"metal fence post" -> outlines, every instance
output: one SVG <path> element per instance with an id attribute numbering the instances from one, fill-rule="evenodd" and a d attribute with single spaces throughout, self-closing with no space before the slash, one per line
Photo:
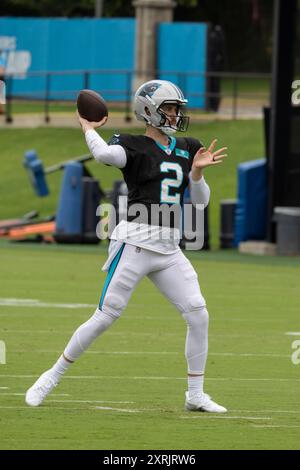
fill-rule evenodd
<path id="1" fill-rule="evenodd" d="M 11 123 L 13 122 L 12 111 L 12 94 L 13 76 L 11 75 L 7 77 L 7 84 L 6 91 L 7 95 L 6 96 L 6 100 L 5 113 L 6 117 L 5 119 L 7 123 Z"/>
<path id="2" fill-rule="evenodd" d="M 236 75 L 234 75 L 233 78 L 233 102 L 232 117 L 235 121 L 237 118 L 237 108 L 238 90 L 238 79 Z"/>
<path id="3" fill-rule="evenodd" d="M 46 123 L 50 122 L 49 107 L 50 89 L 50 83 L 51 77 L 50 73 L 47 73 L 46 75 L 46 79 L 45 98 L 45 121 Z"/>
<path id="4" fill-rule="evenodd" d="M 84 79 L 83 81 L 84 85 L 84 89 L 89 89 L 90 77 L 90 72 L 86 71 L 84 73 Z"/>
<path id="5" fill-rule="evenodd" d="M 131 72 L 127 72 L 126 75 L 126 101 L 125 118 L 125 122 L 131 122 L 132 119 L 131 114 Z"/>
<path id="6" fill-rule="evenodd" d="M 178 87 L 183 91 L 184 94 L 185 92 L 183 85 L 183 75 L 182 73 L 178 73 L 177 78 L 178 83 Z"/>

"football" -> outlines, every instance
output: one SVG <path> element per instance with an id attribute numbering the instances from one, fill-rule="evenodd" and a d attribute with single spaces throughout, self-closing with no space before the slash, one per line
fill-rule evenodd
<path id="1" fill-rule="evenodd" d="M 81 117 L 91 122 L 98 122 L 102 120 L 106 116 L 108 116 L 108 111 L 107 106 L 103 98 L 99 94 L 92 90 L 86 89 L 82 89 L 77 98 L 77 108 L 79 113 Z"/>

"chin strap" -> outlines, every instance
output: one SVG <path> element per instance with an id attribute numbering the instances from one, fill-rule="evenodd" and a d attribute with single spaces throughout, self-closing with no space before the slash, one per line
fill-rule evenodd
<path id="1" fill-rule="evenodd" d="M 158 127 L 158 129 L 160 129 L 164 134 L 169 135 L 175 134 L 177 131 L 178 130 L 169 127 L 163 126 L 162 127 Z"/>
<path id="2" fill-rule="evenodd" d="M 169 135 L 171 135 L 177 132 L 177 131 L 178 130 L 171 126 L 170 120 L 165 116 L 164 117 L 164 122 L 159 126 L 154 126 L 158 129 L 161 130 L 164 134 Z M 166 125 L 166 123 L 169 123 L 169 125 Z"/>

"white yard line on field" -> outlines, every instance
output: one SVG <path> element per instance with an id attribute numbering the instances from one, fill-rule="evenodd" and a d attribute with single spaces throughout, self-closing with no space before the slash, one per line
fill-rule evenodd
<path id="1" fill-rule="evenodd" d="M 300 414 L 300 410 L 277 410 L 279 409 L 273 410 L 269 410 L 271 409 L 265 410 L 238 410 L 230 409 L 230 412 L 239 413 L 266 413 L 285 414 Z"/>
<path id="2" fill-rule="evenodd" d="M 25 392 L 21 393 L 6 393 L 6 392 L 4 393 L 0 392 L 0 397 L 3 396 L 25 396 Z M 71 395 L 69 394 L 64 394 L 56 393 L 51 396 L 61 396 L 61 397 L 65 396 L 67 397 Z"/>
<path id="3" fill-rule="evenodd" d="M 85 354 L 98 355 L 180 355 L 183 353 L 176 351 L 118 351 L 93 350 L 89 351 L 85 351 Z M 290 358 L 289 354 L 283 355 L 285 354 L 261 353 L 242 353 L 224 352 L 220 353 L 216 352 L 211 352 L 208 356 L 234 357 L 258 357 L 281 358 Z M 26 350 L 17 350 L 11 350 L 11 353 L 20 353 L 24 354 L 28 353 L 41 354 L 58 354 L 61 352 L 58 350 L 47 350 L 41 349 L 35 350 L 31 349 L 30 351 Z"/>
<path id="4" fill-rule="evenodd" d="M 66 411 L 67 410 L 75 410 L 80 411 L 85 413 L 89 411 L 95 412 L 95 410 L 100 411 L 112 411 L 120 413 L 120 412 L 125 413 L 155 413 L 153 412 L 159 413 L 162 411 L 158 410 L 154 410 L 152 409 L 146 410 L 119 408 L 99 406 L 84 407 L 58 406 L 52 406 L 48 407 L 47 402 L 40 407 L 34 407 L 34 408 L 27 406 L 0 406 L 0 409 L 15 410 L 24 409 L 35 413 L 39 411 L 60 410 Z"/>
<path id="5" fill-rule="evenodd" d="M 121 404 L 133 404 L 137 402 L 127 401 L 121 401 L 103 400 L 47 400 L 47 403 L 51 402 L 54 403 L 102 403 Z"/>
<path id="6" fill-rule="evenodd" d="M 292 336 L 300 336 L 300 332 L 285 332 L 285 335 Z"/>
<path id="7" fill-rule="evenodd" d="M 75 331 L 73 330 L 65 330 L 57 329 L 39 330 L 31 329 L 33 330 L 26 330 L 20 329 L 20 330 L 0 328 L 0 333 L 3 334 L 10 334 L 8 333 L 14 334 L 18 333 L 19 334 L 48 334 L 46 335 L 52 334 L 56 334 L 54 335 L 61 334 L 70 334 L 70 335 Z"/>
<path id="8" fill-rule="evenodd" d="M 11 307 L 28 307 L 61 308 L 75 309 L 78 308 L 95 308 L 95 304 L 64 303 L 60 303 L 44 302 L 37 299 L 24 299 L 4 298 L 0 298 L 0 306 Z"/>
<path id="9" fill-rule="evenodd" d="M 96 406 L 95 408 L 96 410 L 109 411 L 125 412 L 130 413 L 139 413 L 143 412 L 142 410 L 132 409 L 124 409 L 120 408 L 104 407 Z"/>
<path id="10" fill-rule="evenodd" d="M 288 354 L 284 355 L 284 354 L 262 353 L 233 353 L 227 352 L 229 353 L 209 353 L 209 357 L 210 355 L 215 356 L 231 356 L 236 357 L 234 356 L 241 357 L 257 357 L 284 358 L 290 358 L 290 355 Z"/>
<path id="11" fill-rule="evenodd" d="M 68 330 L 64 330 L 60 328 L 45 330 L 24 330 L 6 329 L 2 328 L 0 330 L 3 334 L 16 333 L 33 334 L 31 333 L 42 334 L 66 334 L 71 335 L 74 331 L 75 328 Z M 256 338 L 260 337 L 256 334 L 228 334 L 225 332 L 221 333 L 211 333 L 209 337 L 213 338 Z M 147 332 L 135 331 L 131 330 L 126 332 L 126 336 L 144 337 L 142 336 L 150 337 L 154 336 L 152 332 Z M 185 333 L 183 328 L 181 331 L 175 332 L 166 331 L 163 336 L 170 337 L 176 337 L 180 336 Z M 116 336 L 120 336 L 124 337 L 124 331 L 109 331 L 105 334 L 113 337 Z M 278 339 L 279 336 L 276 334 L 268 334 L 267 336 L 269 339 L 274 338 Z M 19 315 L 25 316 L 23 312 L 13 311 L 14 316 Z M 8 315 L 8 312 L 0 312 L 0 317 Z M 142 315 L 138 320 L 142 322 L 145 318 Z M 61 321 L 62 313 L 56 313 Z M 265 333 L 260 335 L 265 339 Z M 77 308 L 81 305 L 83 306 L 85 304 L 79 304 Z M 65 315 L 66 318 L 69 318 L 69 315 Z M 159 321 L 159 318 L 154 319 Z M 87 320 L 90 317 L 86 317 Z"/>
<path id="12" fill-rule="evenodd" d="M 63 407 L 51 406 L 51 408 L 44 405 L 40 407 L 20 406 L 14 405 L 16 406 L 0 406 L 0 409 L 5 409 L 10 410 L 8 409 L 14 410 L 18 410 L 20 409 L 25 410 L 32 411 L 36 412 L 37 410 L 42 411 L 48 411 L 49 413 L 49 409 L 54 410 L 61 410 L 66 411 L 66 409 L 69 410 L 75 410 L 82 411 L 86 413 L 88 411 L 95 411 L 95 407 L 83 408 L 82 406 L 81 408 L 77 407 Z"/>
<path id="13" fill-rule="evenodd" d="M 67 375 L 63 377 L 63 379 L 88 380 L 101 380 L 105 379 L 118 380 L 176 380 L 182 380 L 186 381 L 186 377 L 157 376 L 115 376 L 104 375 L 94 376 L 96 375 L 73 376 Z M 216 378 L 208 377 L 205 381 L 229 381 L 233 382 L 235 381 L 264 382 L 300 382 L 300 378 L 246 378 L 222 377 Z M 22 375 L 4 374 L 0 374 L 0 378 L 2 377 L 6 378 L 27 379 L 38 378 L 38 375 Z"/>
<path id="14" fill-rule="evenodd" d="M 252 424 L 251 427 L 263 429 L 270 428 L 270 429 L 279 428 L 300 428 L 300 425 L 267 425 L 258 425 Z"/>
<path id="15" fill-rule="evenodd" d="M 158 409 L 132 409 L 104 406 L 73 407 L 69 406 L 52 406 L 48 407 L 46 403 L 75 403 L 89 404 L 96 403 L 112 403 L 119 404 L 132 403 L 130 402 L 91 401 L 87 400 L 83 401 L 79 400 L 47 400 L 43 406 L 38 408 L 38 410 L 47 410 L 51 409 L 64 410 L 93 411 L 95 410 L 128 413 L 159 413 L 162 411 Z M 184 416 L 181 415 L 177 416 L 181 419 L 195 419 L 210 420 L 221 419 L 228 420 L 259 421 L 269 421 L 273 418 L 269 416 L 245 416 L 244 414 L 231 416 L 229 415 L 215 415 L 207 413 L 199 413 L 195 412 Z M 249 423 L 252 427 L 261 428 L 300 428 L 300 425 L 286 425 L 264 424 L 258 425 Z M 32 410 L 29 406 L 20 406 L 17 405 L 13 406 L 0 406 L 0 409 L 15 410 L 19 409 Z M 250 413 L 257 413 L 254 410 Z M 229 412 L 233 412 L 235 410 L 229 410 Z M 242 413 L 247 412 L 248 411 L 242 411 Z M 271 413 L 274 411 L 268 411 Z"/>
<path id="16" fill-rule="evenodd" d="M 85 354 L 89 354 L 96 355 L 100 354 L 103 355 L 178 355 L 182 353 L 176 352 L 167 352 L 161 351 L 163 352 L 157 351 L 158 352 L 152 351 L 85 351 Z M 23 350 L 12 350 L 11 353 L 38 353 L 36 354 L 45 353 L 58 354 L 62 351 L 56 350 L 33 350 L 29 351 Z"/>
<path id="17" fill-rule="evenodd" d="M 113 411 L 127 413 L 143 413 L 144 411 L 145 410 L 131 409 L 127 409 L 119 408 L 95 406 L 87 408 L 69 407 L 56 406 L 52 406 L 51 405 L 51 410 L 55 409 L 66 410 L 77 410 L 86 412 L 87 411 L 93 411 L 97 410 L 108 411 Z M 26 406 L 0 406 L 0 409 L 12 409 L 16 410 L 19 409 L 23 409 L 32 410 L 32 407 Z M 41 407 L 35 407 L 35 409 L 42 410 L 48 410 L 48 412 L 50 408 L 48 407 L 45 404 Z M 153 410 L 148 410 L 151 411 Z"/>
<path id="18" fill-rule="evenodd" d="M 217 415 L 219 416 L 213 415 L 207 415 L 206 413 L 196 412 L 194 413 L 199 413 L 195 416 L 180 416 L 181 419 L 203 419 L 203 415 L 205 415 L 205 420 L 206 418 L 211 419 L 232 419 L 237 420 L 235 419 L 246 420 L 269 420 L 273 419 L 270 417 L 266 417 L 246 416 L 237 416 Z"/>

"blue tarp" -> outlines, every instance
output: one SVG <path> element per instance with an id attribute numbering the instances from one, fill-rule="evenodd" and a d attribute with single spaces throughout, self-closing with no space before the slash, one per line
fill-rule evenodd
<path id="1" fill-rule="evenodd" d="M 190 107 L 201 108 L 205 108 L 205 100 L 206 80 L 205 76 L 200 74 L 206 72 L 207 46 L 207 31 L 208 25 L 204 23 L 164 23 L 159 25 L 158 34 L 158 49 L 157 53 L 158 61 L 158 69 L 161 79 L 166 79 L 174 82 L 181 88 L 188 99 Z M 165 73 L 165 71 L 178 71 L 182 73 Z M 184 76 L 182 72 L 189 72 L 190 76 Z"/>
<path id="2" fill-rule="evenodd" d="M 250 240 L 265 240 L 267 227 L 267 163 L 265 159 L 261 159 L 244 163 L 238 165 L 238 193 L 235 217 L 235 235 L 234 246 L 238 246 L 239 242 Z"/>
<path id="3" fill-rule="evenodd" d="M 107 101 L 125 101 L 128 97 L 128 90 L 131 91 L 131 81 L 135 67 L 135 38 L 136 20 L 131 18 L 97 19 L 37 18 L 0 18 L 0 49 L 2 36 L 12 38 L 10 43 L 14 44 L 17 52 L 28 51 L 32 62 L 27 72 L 40 72 L 73 71 L 72 74 L 50 76 L 50 98 L 75 100 L 79 90 L 86 87 L 98 90 Z M 189 107 L 205 107 L 204 95 L 206 86 L 205 78 L 199 74 L 206 71 L 207 25 L 200 23 L 161 23 L 158 29 L 158 43 L 157 60 L 158 78 L 171 80 L 181 87 L 189 100 Z M 45 76 L 26 76 L 13 81 L 12 95 L 29 97 L 41 99 L 45 97 L 46 81 Z M 99 70 L 106 73 L 102 75 L 91 73 L 89 82 L 87 85 L 83 73 L 74 73 L 83 70 Z M 129 71 L 130 75 L 122 74 L 115 71 Z M 184 77 L 185 72 L 197 75 Z M 167 71 L 176 71 L 176 74 L 164 73 Z"/>

